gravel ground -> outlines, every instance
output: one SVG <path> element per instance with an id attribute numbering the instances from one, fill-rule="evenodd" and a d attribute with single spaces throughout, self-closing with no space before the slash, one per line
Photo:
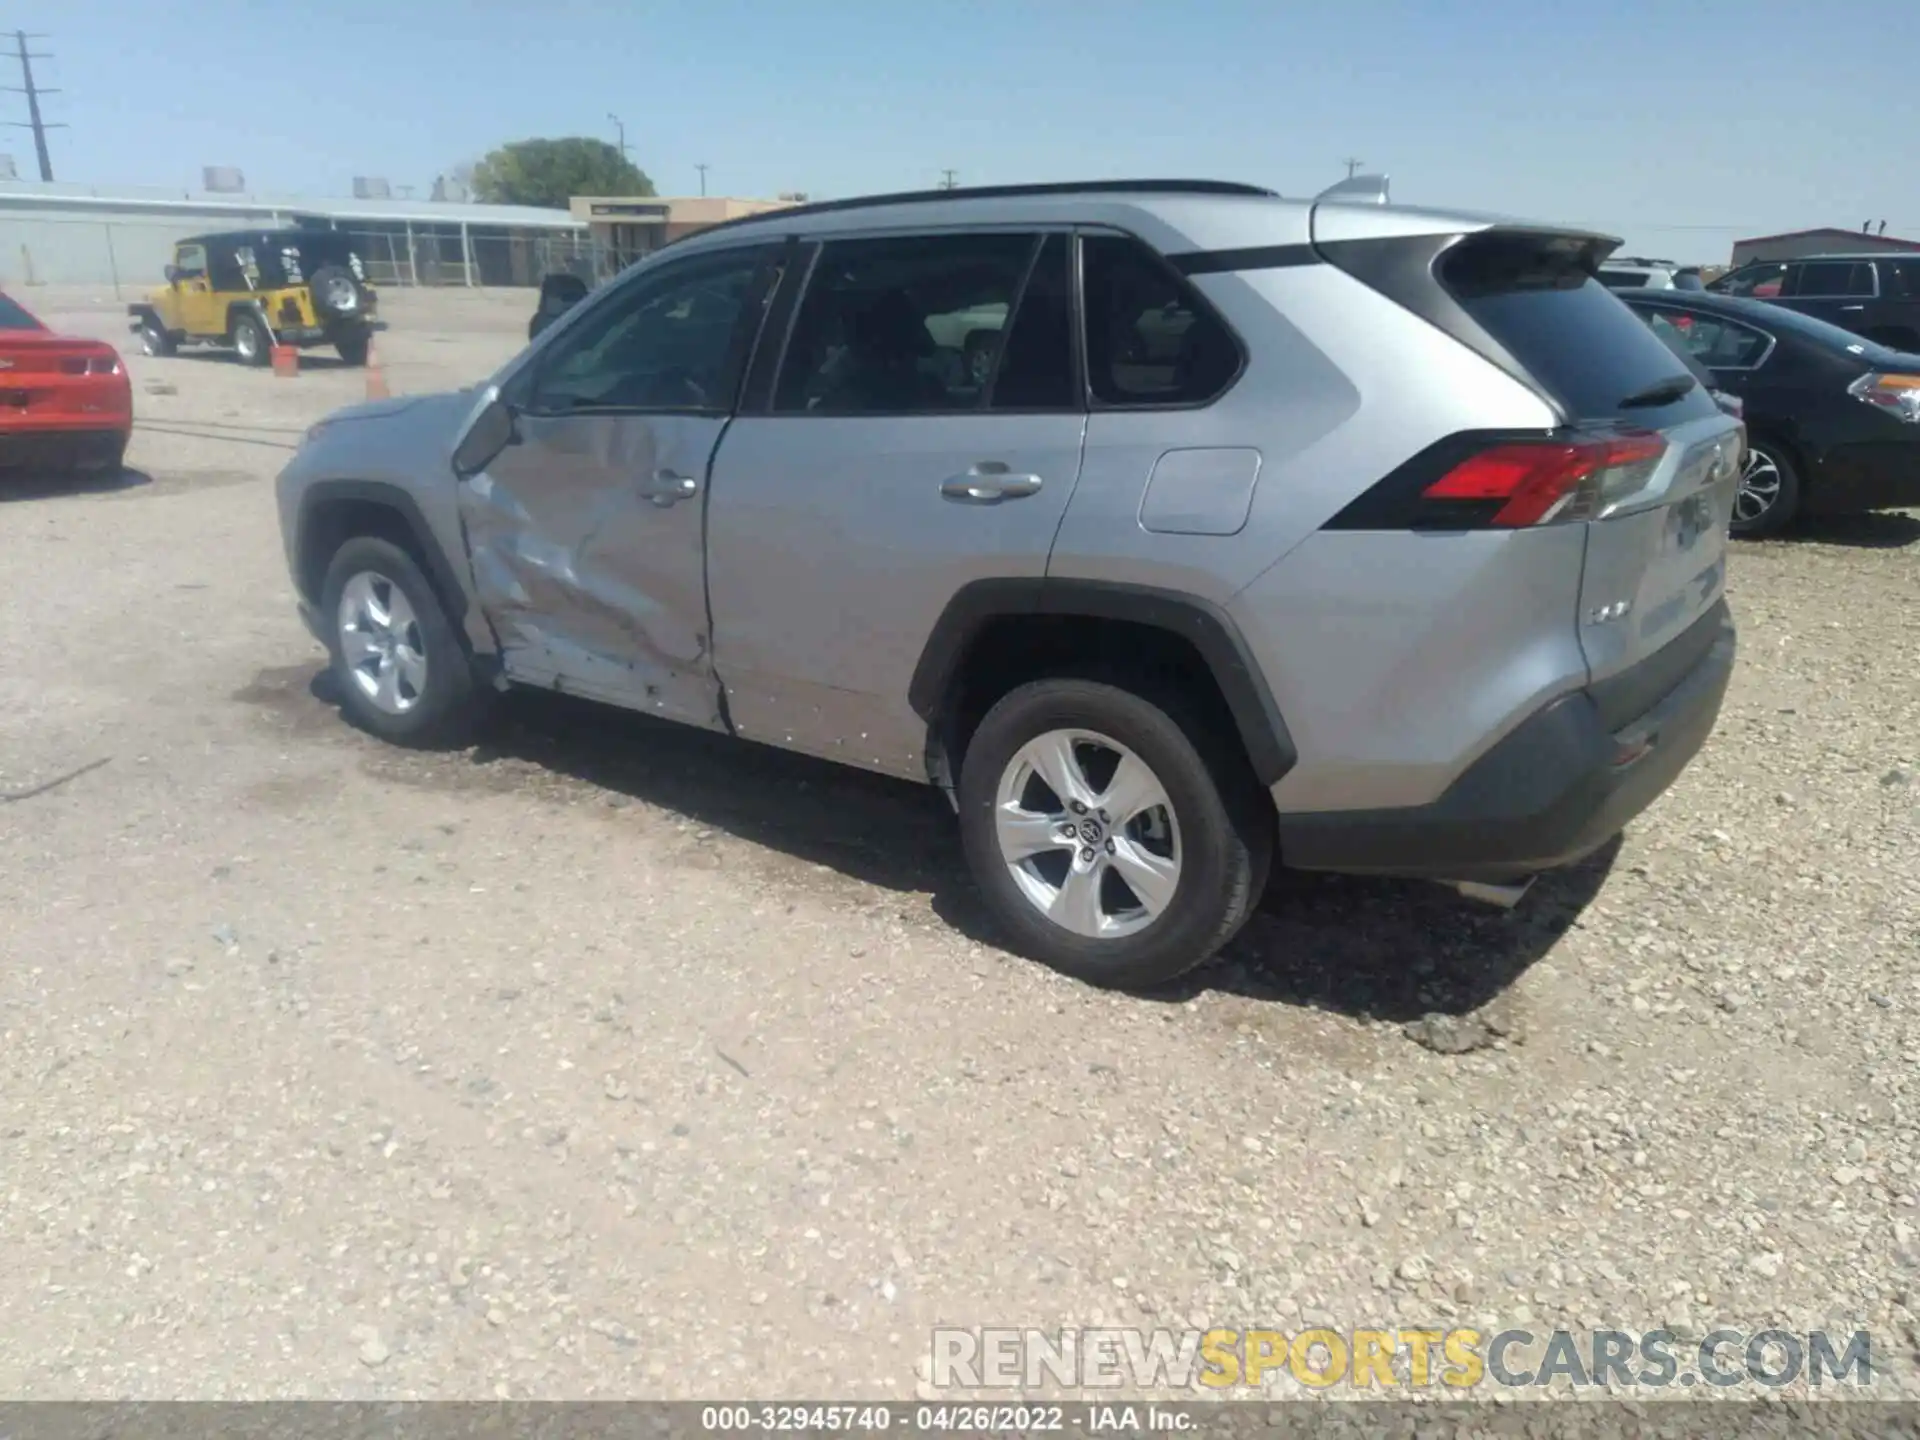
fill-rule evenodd
<path id="1" fill-rule="evenodd" d="M 316 683 L 322 656 L 293 618 L 268 482 L 305 423 L 362 393 L 359 373 L 315 363 L 295 381 L 192 355 L 131 362 L 141 422 L 124 482 L 90 490 L 19 481 L 0 492 L 0 914 L 0 1394 L 16 1397 L 913 1397 L 936 1325 L 1406 1325 L 1871 1329 L 1884 1388 L 1912 1385 L 1920 1286 L 1920 865 L 1913 846 L 1920 793 L 1920 520 L 1890 513 L 1736 550 L 1731 576 L 1744 656 L 1710 748 L 1617 848 L 1502 914 L 1418 885 L 1291 878 L 1223 960 L 1155 999 L 1096 993 L 1003 954 L 981 924 L 944 808 L 929 792 L 568 702 L 520 698 L 479 750 L 430 758 L 385 748 L 344 726 Z M 517 347 L 530 295 L 397 294 L 382 354 L 397 392 L 472 380 Z M 55 324 L 118 339 L 113 296 L 29 294 Z"/>

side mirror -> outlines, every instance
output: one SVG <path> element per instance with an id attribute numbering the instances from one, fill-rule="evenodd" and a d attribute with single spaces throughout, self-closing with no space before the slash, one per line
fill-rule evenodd
<path id="1" fill-rule="evenodd" d="M 452 464 L 456 475 L 464 479 L 480 472 L 505 449 L 519 440 L 512 408 L 495 394 L 475 417 L 453 451 Z"/>

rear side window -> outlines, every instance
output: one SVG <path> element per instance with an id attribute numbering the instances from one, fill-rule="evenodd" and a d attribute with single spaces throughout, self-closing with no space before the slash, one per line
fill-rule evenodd
<path id="1" fill-rule="evenodd" d="M 1048 235 L 1035 261 L 999 352 L 997 372 L 991 376 L 987 404 L 993 410 L 1077 411 L 1083 408 L 1075 386 L 1071 294 L 1070 252 L 1067 234 Z"/>
<path id="2" fill-rule="evenodd" d="M 1097 235 L 1083 238 L 1082 258 L 1089 393 L 1102 406 L 1196 406 L 1212 401 L 1228 387 L 1241 369 L 1242 357 L 1237 340 L 1213 311 L 1160 257 L 1139 242 L 1125 237 Z"/>
<path id="3" fill-rule="evenodd" d="M 1709 369 L 1749 369 L 1757 365 L 1773 343 L 1767 334 L 1729 320 L 1696 312 L 1656 309 L 1644 314 L 1655 332 L 1670 344 L 1682 347 L 1687 355 Z"/>
<path id="4" fill-rule="evenodd" d="M 1870 262 L 1810 261 L 1800 266 L 1796 283 L 1787 293 L 1796 298 L 1842 298 L 1871 296 L 1875 293 L 1873 268 Z"/>
<path id="5" fill-rule="evenodd" d="M 822 249 L 799 310 L 775 388 L 774 413 L 845 415 L 896 415 L 980 410 L 997 365 L 1000 346 L 1040 239 L 1030 234 L 905 236 L 828 242 Z"/>
<path id="6" fill-rule="evenodd" d="M 37 320 L 15 302 L 5 295 L 0 294 L 0 330 L 39 330 L 43 328 Z"/>
<path id="7" fill-rule="evenodd" d="M 1465 239 L 1444 253 L 1436 277 L 1465 313 L 1523 367 L 1533 381 L 1574 419 L 1634 419 L 1638 424 L 1663 425 L 1716 410 L 1711 397 L 1697 385 L 1681 396 L 1652 404 L 1643 398 L 1677 376 L 1691 378 L 1690 372 L 1658 337 L 1592 275 L 1582 249 L 1549 239 L 1523 234 L 1493 232 Z"/>
<path id="8" fill-rule="evenodd" d="M 1599 275 L 1602 284 L 1612 289 L 1634 289 L 1647 287 L 1651 279 L 1651 273 L 1646 271 L 1624 271 L 1603 269 Z"/>

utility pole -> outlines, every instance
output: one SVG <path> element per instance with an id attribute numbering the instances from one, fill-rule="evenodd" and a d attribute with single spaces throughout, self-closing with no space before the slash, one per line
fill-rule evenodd
<path id="1" fill-rule="evenodd" d="M 1364 161 L 1358 158 L 1348 158 L 1343 161 L 1347 169 L 1347 178 L 1353 178 Z"/>
<path id="2" fill-rule="evenodd" d="M 618 148 L 623 159 L 628 158 L 630 149 L 625 139 L 624 123 L 610 111 L 607 117 L 616 128 Z"/>
<path id="3" fill-rule="evenodd" d="M 706 175 L 709 168 L 709 164 L 701 163 L 694 166 L 700 177 L 700 195 L 704 198 L 707 194 L 707 186 Z"/>
<path id="4" fill-rule="evenodd" d="M 952 168 L 942 169 L 943 182 L 940 188 L 950 190 L 957 188 L 957 171 Z"/>
<path id="5" fill-rule="evenodd" d="M 48 55 L 31 53 L 28 48 L 29 39 L 44 37 L 16 30 L 16 56 L 20 64 L 23 83 L 21 87 L 0 87 L 12 92 L 25 94 L 29 117 L 28 122 L 6 122 L 16 128 L 30 128 L 33 134 L 41 181 L 50 182 L 54 179 L 45 131 L 54 128 L 67 128 L 61 124 L 49 124 L 43 120 L 39 104 L 40 96 L 60 92 L 36 87 L 31 68 L 31 60 L 35 58 L 52 58 Z"/>

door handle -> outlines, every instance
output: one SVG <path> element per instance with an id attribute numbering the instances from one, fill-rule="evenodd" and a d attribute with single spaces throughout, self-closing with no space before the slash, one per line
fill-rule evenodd
<path id="1" fill-rule="evenodd" d="M 1865 311 L 1865 304 L 1856 304 L 1854 305 L 1847 305 L 1840 307 L 1843 311 L 1850 312 Z"/>
<path id="2" fill-rule="evenodd" d="M 657 505 L 664 507 L 693 496 L 697 490 L 697 482 L 693 477 L 679 474 L 669 469 L 661 469 L 639 485 L 639 493 Z"/>
<path id="3" fill-rule="evenodd" d="M 1042 488 L 1042 477 L 1032 474 L 1012 474 L 1003 462 L 980 462 L 962 474 L 948 478 L 940 487 L 943 497 L 969 503 L 990 504 L 1006 499 L 1026 497 L 1036 493 Z"/>

